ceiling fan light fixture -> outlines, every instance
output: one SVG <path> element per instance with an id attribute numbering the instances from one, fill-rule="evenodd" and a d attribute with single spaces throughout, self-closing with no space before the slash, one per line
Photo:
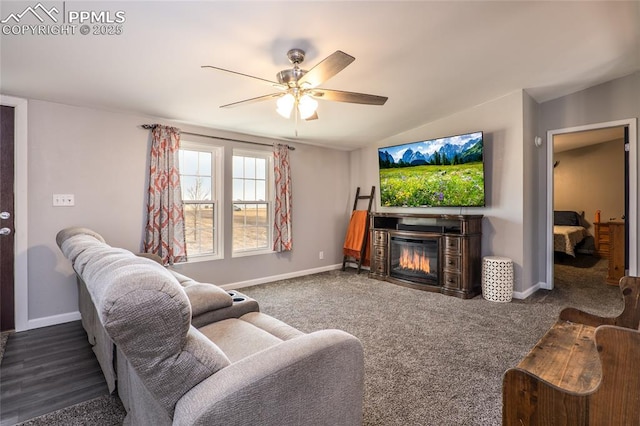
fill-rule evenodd
<path id="1" fill-rule="evenodd" d="M 318 106 L 318 102 L 310 96 L 305 94 L 306 95 L 301 96 L 298 102 L 298 109 L 300 113 L 300 117 L 305 120 L 310 117 L 315 113 Z"/>
<path id="2" fill-rule="evenodd" d="M 318 118 L 316 111 L 318 106 L 317 97 L 324 100 L 369 105 L 384 105 L 388 98 L 369 94 L 319 88 L 320 85 L 341 71 L 355 60 L 354 57 L 339 50 L 328 56 L 309 70 L 304 70 L 300 66 L 305 57 L 305 51 L 296 48 L 289 51 L 287 55 L 293 67 L 276 73 L 277 82 L 222 68 L 203 64 L 202 68 L 210 68 L 262 81 L 282 91 L 227 104 L 220 107 L 227 108 L 269 100 L 277 99 L 276 112 L 284 118 L 289 119 L 295 107 L 295 119 L 314 120 Z"/>
<path id="3" fill-rule="evenodd" d="M 295 103 L 295 97 L 290 93 L 288 93 L 278 98 L 277 103 L 277 107 L 276 111 L 283 117 L 289 119 Z"/>

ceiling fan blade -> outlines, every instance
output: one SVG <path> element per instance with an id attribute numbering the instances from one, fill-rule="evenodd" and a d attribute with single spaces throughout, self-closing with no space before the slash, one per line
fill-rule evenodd
<path id="1" fill-rule="evenodd" d="M 282 96 L 282 93 L 273 93 L 271 94 L 265 95 L 236 102 L 220 106 L 220 108 L 229 108 L 244 105 L 263 101 L 275 98 Z"/>
<path id="2" fill-rule="evenodd" d="M 324 59 L 310 70 L 298 80 L 299 85 L 313 88 L 318 86 L 332 77 L 345 68 L 355 60 L 354 57 L 339 50 Z"/>
<path id="3" fill-rule="evenodd" d="M 307 92 L 311 95 L 319 99 L 342 102 L 354 103 L 372 105 L 384 105 L 388 99 L 388 97 L 353 92 L 349 92 L 327 89 L 314 89 Z"/>
<path id="4" fill-rule="evenodd" d="M 200 67 L 203 68 L 209 68 L 238 75 L 258 80 L 269 84 L 275 87 L 285 89 L 289 87 L 286 85 L 281 84 L 277 82 L 265 79 L 234 71 L 233 71 L 226 69 L 213 66 L 205 65 L 204 65 Z"/>
<path id="5" fill-rule="evenodd" d="M 319 118 L 317 112 L 313 112 L 315 113 L 309 117 L 304 120 L 306 121 L 310 121 L 315 120 Z"/>

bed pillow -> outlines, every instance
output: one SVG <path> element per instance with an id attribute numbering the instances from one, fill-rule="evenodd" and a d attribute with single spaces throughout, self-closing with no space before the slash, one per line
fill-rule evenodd
<path id="1" fill-rule="evenodd" d="M 563 226 L 581 226 L 580 217 L 577 212 L 573 211 L 554 211 L 554 225 Z"/>

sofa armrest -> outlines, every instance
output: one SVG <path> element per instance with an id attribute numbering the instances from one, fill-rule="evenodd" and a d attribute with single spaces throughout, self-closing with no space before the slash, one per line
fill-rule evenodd
<path id="1" fill-rule="evenodd" d="M 194 314 L 192 318 L 192 325 L 197 328 L 200 328 L 209 324 L 231 318 L 239 318 L 248 313 L 253 312 L 259 312 L 259 306 L 256 300 L 234 290 L 227 291 L 233 301 L 232 305 L 214 310 L 209 310 L 197 315 Z"/>
<path id="2" fill-rule="evenodd" d="M 230 307 L 233 303 L 232 297 L 223 289 L 213 284 L 207 283 L 202 283 L 194 280 L 173 270 L 169 269 L 169 271 L 177 280 L 183 288 L 190 302 L 192 311 L 192 317 L 196 317 L 208 312 Z"/>
<path id="3" fill-rule="evenodd" d="M 242 424 L 258 424 L 265 426 L 289 424 L 302 425 L 360 425 L 362 421 L 364 374 L 363 350 L 360 341 L 350 334 L 337 330 L 322 330 L 289 340 L 245 358 L 218 371 L 185 394 L 177 403 L 174 415 L 173 425 Z"/>

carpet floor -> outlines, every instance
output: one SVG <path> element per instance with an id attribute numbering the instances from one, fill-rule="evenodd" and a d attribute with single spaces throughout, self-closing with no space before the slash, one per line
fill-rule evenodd
<path id="1" fill-rule="evenodd" d="M 403 287 L 366 278 L 366 272 L 358 275 L 352 270 L 329 272 L 245 288 L 240 291 L 258 300 L 262 311 L 306 332 L 328 328 L 342 329 L 358 337 L 363 343 L 365 355 L 364 425 L 499 425 L 501 421 L 501 394 L 502 376 L 508 368 L 515 366 L 555 321 L 561 309 L 566 306 L 573 306 L 604 316 L 616 316 L 623 308 L 619 288 L 605 284 L 606 262 L 585 255 L 574 259 L 561 259 L 555 266 L 555 287 L 553 291 L 540 290 L 526 300 L 514 300 L 510 303 L 497 303 L 486 301 L 480 296 L 466 300 Z M 123 416 L 122 408 L 117 398 L 106 397 L 97 399 L 30 420 L 22 425 L 121 424 Z"/>

